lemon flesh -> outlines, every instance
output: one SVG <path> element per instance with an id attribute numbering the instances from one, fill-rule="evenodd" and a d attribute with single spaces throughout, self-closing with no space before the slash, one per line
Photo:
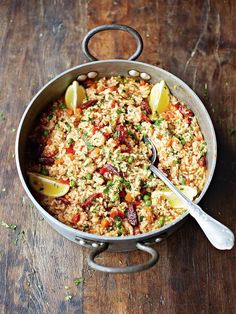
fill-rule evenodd
<path id="1" fill-rule="evenodd" d="M 29 172 L 28 171 L 29 181 L 29 182 L 32 188 L 37 192 L 43 195 L 51 197 L 59 197 L 63 196 L 69 192 L 70 186 L 66 184 L 64 184 L 48 176 L 45 176 L 37 173 Z"/>
<path id="2" fill-rule="evenodd" d="M 170 100 L 170 93 L 168 88 L 164 80 L 163 80 L 158 83 L 157 83 L 152 87 L 149 99 L 149 103 L 152 113 L 150 118 L 153 120 L 157 119 L 158 115 L 163 112 L 167 110 L 169 106 Z"/>
<path id="3" fill-rule="evenodd" d="M 181 201 L 175 194 L 175 193 L 168 189 L 164 189 L 166 190 L 159 191 L 159 195 L 161 195 L 165 197 L 168 201 L 170 206 L 173 208 L 185 208 L 185 206 Z M 176 187 L 186 196 L 192 201 L 197 194 L 197 189 L 189 186 L 183 185 L 179 186 Z"/>
<path id="4" fill-rule="evenodd" d="M 75 113 L 75 109 L 79 107 L 82 103 L 86 96 L 86 94 L 85 90 L 83 86 L 79 85 L 77 81 L 73 81 L 73 82 L 67 89 L 65 95 L 65 102 L 68 109 L 72 109 Z"/>

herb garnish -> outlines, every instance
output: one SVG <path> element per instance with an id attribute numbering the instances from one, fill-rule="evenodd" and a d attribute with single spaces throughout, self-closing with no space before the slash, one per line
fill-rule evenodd
<path id="1" fill-rule="evenodd" d="M 2 220 L 1 225 L 4 226 L 4 227 L 12 230 L 16 230 L 17 226 L 16 224 L 8 224 L 3 221 Z"/>
<path id="2" fill-rule="evenodd" d="M 84 283 L 84 279 L 80 277 L 81 278 L 76 278 L 74 279 L 74 283 L 77 287 L 78 286 L 82 283 Z"/>

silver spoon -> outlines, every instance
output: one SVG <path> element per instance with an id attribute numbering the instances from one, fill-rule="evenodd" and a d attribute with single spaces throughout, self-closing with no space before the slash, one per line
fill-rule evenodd
<path id="1" fill-rule="evenodd" d="M 157 153 L 156 148 L 153 142 L 149 138 L 145 137 L 144 140 L 145 143 L 150 143 L 152 147 L 152 153 L 150 170 L 166 184 L 178 197 L 184 204 L 189 213 L 198 223 L 207 237 L 210 242 L 211 242 L 213 246 L 220 250 L 229 250 L 233 248 L 234 244 L 234 235 L 232 231 L 228 228 L 204 212 L 201 207 L 195 204 L 184 195 L 159 169 L 154 166 L 157 157 Z"/>

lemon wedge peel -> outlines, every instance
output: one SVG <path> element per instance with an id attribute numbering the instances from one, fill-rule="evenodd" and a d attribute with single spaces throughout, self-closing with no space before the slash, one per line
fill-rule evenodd
<path id="1" fill-rule="evenodd" d="M 149 98 L 149 103 L 152 113 L 150 117 L 152 121 L 157 119 L 159 114 L 167 110 L 169 106 L 170 100 L 170 94 L 169 89 L 166 84 L 164 80 L 161 80 L 161 81 L 157 83 L 152 87 Z"/>
<path id="2" fill-rule="evenodd" d="M 65 94 L 65 102 L 66 106 L 68 109 L 72 109 L 75 113 L 76 108 L 77 108 L 81 105 L 83 101 L 86 97 L 86 93 L 84 87 L 80 85 L 79 84 L 77 81 L 73 81 L 73 83 L 69 86 L 68 87 Z"/>
<path id="3" fill-rule="evenodd" d="M 52 197 L 59 197 L 63 196 L 69 192 L 70 186 L 66 184 L 59 182 L 59 181 L 48 176 L 46 176 L 36 173 L 32 172 L 28 172 L 30 186 L 34 189 L 33 190 L 45 196 Z"/>
<path id="4" fill-rule="evenodd" d="M 164 196 L 167 200 L 169 204 L 172 208 L 185 208 L 184 204 L 181 201 L 175 194 L 175 193 L 170 190 L 167 187 L 166 189 L 159 191 L 159 195 L 160 195 Z M 197 194 L 197 189 L 190 186 L 185 185 L 177 186 L 177 188 L 186 196 L 192 201 L 196 196 Z"/>

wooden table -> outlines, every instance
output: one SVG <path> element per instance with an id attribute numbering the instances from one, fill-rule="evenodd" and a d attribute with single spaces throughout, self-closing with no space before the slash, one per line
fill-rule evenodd
<path id="1" fill-rule="evenodd" d="M 0 121 L 1 204 L 0 211 L 0 220 L 17 226 L 16 231 L 0 225 L 0 313 L 96 313 L 108 314 L 151 313 L 215 313 L 236 314 L 236 257 L 235 250 L 224 252 L 218 251 L 211 246 L 196 223 L 191 219 L 169 239 L 157 245 L 160 255 L 159 263 L 147 272 L 122 275 L 110 275 L 89 270 L 87 264 L 88 250 L 68 241 L 60 236 L 44 221 L 33 207 L 22 188 L 16 171 L 14 152 L 15 132 L 22 114 L 33 95 L 50 79 L 64 70 L 86 61 L 81 51 L 81 41 L 86 32 L 95 26 L 107 23 L 122 23 L 135 27 L 141 34 L 144 41 L 144 52 L 138 60 L 161 67 L 177 75 L 193 88 L 203 101 L 214 123 L 218 140 L 218 161 L 214 179 L 201 205 L 211 214 L 235 231 L 236 227 L 236 128 L 236 39 L 235 35 L 236 21 L 236 1 L 209 0 L 203 1 L 130 1 L 110 0 L 90 1 L 52 1 L 8 0 L 0 3 Z M 127 34 L 110 32 L 99 35 L 92 43 L 92 48 L 99 58 L 127 58 L 136 46 Z M 107 264 L 112 259 L 124 265 L 145 260 L 146 256 L 138 252 L 127 254 L 105 254 L 100 261 Z M 78 287 L 74 283 L 74 278 L 83 278 Z"/>

